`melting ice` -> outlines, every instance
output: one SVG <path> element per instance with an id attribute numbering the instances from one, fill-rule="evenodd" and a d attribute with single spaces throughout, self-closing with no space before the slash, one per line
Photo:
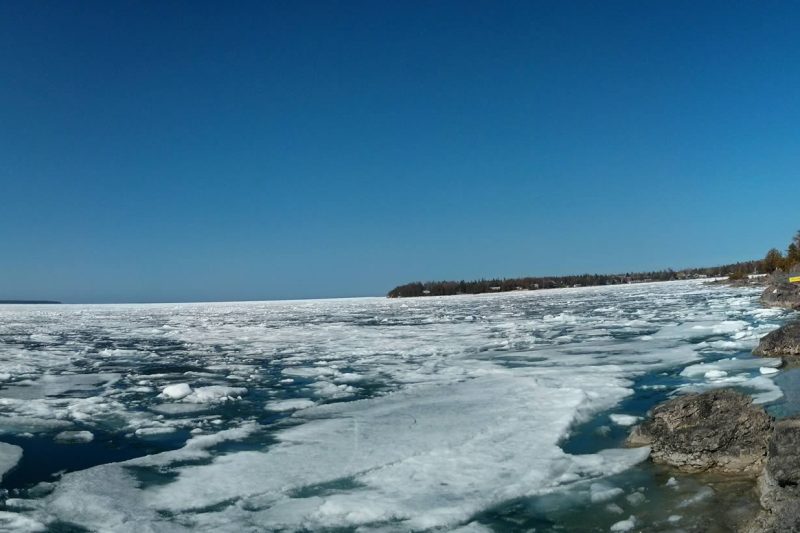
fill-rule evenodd
<path id="1" fill-rule="evenodd" d="M 565 511 L 581 509 L 600 530 L 624 531 L 636 527 L 677 524 L 714 489 L 695 480 L 660 482 L 658 474 L 641 466 L 648 449 L 622 449 L 621 440 L 653 403 L 672 394 L 722 386 L 738 386 L 762 403 L 781 402 L 781 390 L 773 383 L 780 362 L 748 356 L 759 337 L 780 323 L 783 313 L 758 309 L 755 291 L 679 282 L 410 300 L 364 299 L 218 304 L 0 307 L 0 473 L 5 491 L 0 528 L 21 531 L 85 529 L 99 531 L 254 531 L 340 528 L 363 531 L 453 530 L 484 531 L 534 524 L 540 531 L 557 530 Z M 648 501 L 670 499 L 670 504 L 648 510 Z"/>

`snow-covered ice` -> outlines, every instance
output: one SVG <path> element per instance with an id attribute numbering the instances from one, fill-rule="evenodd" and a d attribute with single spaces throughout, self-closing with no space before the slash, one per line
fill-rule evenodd
<path id="1" fill-rule="evenodd" d="M 130 446 L 123 457 L 93 460 L 77 469 L 64 463 L 45 475 L 19 461 L 24 448 L 0 443 L 0 474 L 19 464 L 14 496 L 0 510 L 0 526 L 35 531 L 60 523 L 96 531 L 214 531 L 326 529 L 491 531 L 481 514 L 521 499 L 580 494 L 612 532 L 644 528 L 653 493 L 619 486 L 614 479 L 647 459 L 648 449 L 623 449 L 619 437 L 646 414 L 634 401 L 640 395 L 669 395 L 722 386 L 739 386 L 764 404 L 780 399 L 782 393 L 772 380 L 781 361 L 747 356 L 759 337 L 779 325 L 785 313 L 758 310 L 755 292 L 683 282 L 392 301 L 383 298 L 251 303 L 0 307 L 0 435 L 55 444 L 76 452 Z M 564 443 L 595 421 L 588 434 L 609 445 L 586 453 L 567 453 Z M 704 490 L 682 496 L 681 506 L 700 505 L 714 494 Z M 670 481 L 669 492 L 677 495 L 684 485 Z"/>

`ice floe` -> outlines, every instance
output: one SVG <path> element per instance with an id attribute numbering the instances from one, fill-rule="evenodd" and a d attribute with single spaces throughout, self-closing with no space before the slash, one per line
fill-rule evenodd
<path id="1" fill-rule="evenodd" d="M 192 390 L 189 384 L 185 383 L 179 383 L 175 384 L 169 385 L 162 389 L 160 396 L 164 398 L 175 400 L 179 400 L 184 398 L 192 394 Z"/>
<path id="2" fill-rule="evenodd" d="M 612 414 L 608 416 L 612 422 L 617 425 L 622 426 L 631 426 L 637 423 L 642 418 L 637 416 L 622 414 Z"/>
<path id="3" fill-rule="evenodd" d="M 611 526 L 610 531 L 615 532 L 625 532 L 633 530 L 636 526 L 636 520 L 635 516 L 630 516 L 628 519 L 621 521 L 615 523 Z"/>
<path id="4" fill-rule="evenodd" d="M 0 442 L 0 479 L 20 461 L 23 451 L 21 447 L 3 442 Z"/>
<path id="5" fill-rule="evenodd" d="M 54 439 L 59 442 L 70 443 L 83 443 L 90 442 L 94 439 L 94 435 L 89 431 L 84 430 L 82 431 L 63 431 L 55 435 Z"/>

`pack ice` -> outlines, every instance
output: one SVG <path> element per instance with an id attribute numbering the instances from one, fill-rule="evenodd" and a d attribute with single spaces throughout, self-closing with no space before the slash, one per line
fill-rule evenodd
<path id="1" fill-rule="evenodd" d="M 587 454 L 567 454 L 562 446 L 580 424 L 604 417 L 621 428 L 635 423 L 643 413 L 620 412 L 621 402 L 647 390 L 646 376 L 672 375 L 674 393 L 731 385 L 745 387 L 760 402 L 776 401 L 782 393 L 772 380 L 778 362 L 737 359 L 782 317 L 758 311 L 753 293 L 686 282 L 411 300 L 361 299 L 220 304 L 0 307 L 0 437 L 16 444 L 0 443 L 0 473 L 9 495 L 0 511 L 0 528 L 34 531 L 70 525 L 96 531 L 246 531 L 354 528 L 364 531 L 451 529 L 482 531 L 481 513 L 515 499 L 584 491 L 601 503 L 623 492 L 604 481 L 646 459 L 649 450 L 613 446 Z M 81 461 L 66 459 L 45 474 L 27 465 L 26 441 L 35 449 L 70 445 Z M 639 526 L 636 516 L 616 518 L 615 531 Z M 107 462 L 98 451 L 113 446 L 125 457 Z"/>

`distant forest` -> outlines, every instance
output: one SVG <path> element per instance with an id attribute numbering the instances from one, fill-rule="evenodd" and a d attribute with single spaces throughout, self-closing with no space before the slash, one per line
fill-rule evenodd
<path id="1" fill-rule="evenodd" d="M 776 249 L 771 249 L 763 259 L 705 268 L 693 268 L 676 271 L 671 269 L 658 271 L 618 274 L 587 274 L 564 276 L 535 277 L 449 281 L 412 282 L 396 287 L 387 293 L 389 298 L 428 296 L 439 296 L 463 294 L 472 294 L 585 286 L 609 285 L 728 276 L 732 280 L 742 279 L 753 273 L 767 274 L 779 270 L 789 271 L 800 265 L 800 230 L 789 245 L 785 254 Z"/>

